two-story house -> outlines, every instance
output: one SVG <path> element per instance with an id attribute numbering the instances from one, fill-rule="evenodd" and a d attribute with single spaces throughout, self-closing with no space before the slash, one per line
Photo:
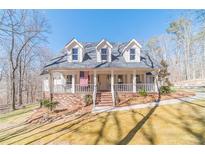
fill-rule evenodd
<path id="1" fill-rule="evenodd" d="M 151 66 L 149 60 L 142 55 L 141 50 L 141 45 L 134 39 L 126 43 L 115 43 L 109 42 L 104 39 L 97 43 L 87 43 L 80 42 L 76 39 L 72 39 L 68 44 L 66 44 L 60 56 L 54 58 L 45 66 L 42 74 L 44 75 L 43 86 L 44 93 L 51 94 L 57 101 L 61 101 L 60 98 L 64 98 L 64 103 L 70 103 L 76 100 L 74 98 L 79 98 L 85 94 L 91 94 L 93 97 L 93 108 L 97 105 L 115 105 L 117 95 L 124 94 L 137 93 L 140 89 L 144 89 L 148 92 L 152 92 L 156 91 L 155 77 L 152 72 L 159 70 Z"/>

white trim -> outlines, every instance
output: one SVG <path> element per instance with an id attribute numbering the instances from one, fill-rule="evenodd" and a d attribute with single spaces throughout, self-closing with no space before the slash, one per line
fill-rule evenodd
<path id="1" fill-rule="evenodd" d="M 73 39 L 64 47 L 67 48 L 74 42 L 76 42 L 82 49 L 83 47 L 83 45 L 74 38 L 75 39 Z"/>
<path id="2" fill-rule="evenodd" d="M 113 47 L 109 42 L 104 39 L 103 39 L 97 44 L 96 49 L 104 42 L 109 46 L 111 47 L 109 48 L 113 48 Z"/>
<path id="3" fill-rule="evenodd" d="M 139 48 L 143 48 L 142 47 L 135 39 L 131 39 L 133 40 L 130 40 L 128 44 L 124 47 L 123 52 L 128 48 L 130 44 L 134 42 Z"/>

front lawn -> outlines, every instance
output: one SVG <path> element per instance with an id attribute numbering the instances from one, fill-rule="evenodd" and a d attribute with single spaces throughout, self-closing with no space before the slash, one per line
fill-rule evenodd
<path id="1" fill-rule="evenodd" d="M 180 104 L 161 106 L 149 109 L 142 109 L 126 111 L 121 111 L 96 114 L 86 114 L 79 116 L 72 120 L 68 118 L 58 120 L 54 122 L 41 124 L 20 124 L 16 120 L 16 127 L 6 128 L 0 130 L 0 144 L 205 144 L 205 101 L 195 101 Z M 4 115 L 4 120 L 1 121 L 0 125 L 3 125 L 9 121 L 6 120 L 6 115 Z M 19 117 L 25 118 L 24 114 L 19 114 Z M 12 114 L 7 114 L 10 119 Z M 25 113 L 25 114 L 32 113 L 29 111 Z"/>
<path id="2" fill-rule="evenodd" d="M 22 109 L 17 110 L 4 114 L 0 114 L 0 130 L 4 128 L 12 126 L 17 124 L 24 123 L 26 119 L 30 117 L 33 111 L 39 107 L 39 104 L 35 103 L 36 104 L 31 104 L 26 107 Z"/>

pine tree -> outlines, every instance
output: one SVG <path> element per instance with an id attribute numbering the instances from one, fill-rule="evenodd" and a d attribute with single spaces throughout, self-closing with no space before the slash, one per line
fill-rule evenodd
<path id="1" fill-rule="evenodd" d="M 170 73 L 168 71 L 168 65 L 166 61 L 165 60 L 161 60 L 160 64 L 161 66 L 158 76 L 158 80 L 160 81 L 161 85 L 166 86 L 171 86 L 172 85 L 170 81 L 169 80 Z"/>

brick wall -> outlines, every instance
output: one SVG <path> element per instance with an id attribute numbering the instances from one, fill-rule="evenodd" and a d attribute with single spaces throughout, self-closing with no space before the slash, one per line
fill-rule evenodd
<path id="1" fill-rule="evenodd" d="M 59 102 L 58 107 L 57 105 L 57 109 L 65 109 L 80 108 L 84 106 L 85 105 L 84 102 L 83 98 L 85 94 L 81 94 L 77 93 L 73 94 L 74 93 L 56 93 L 54 94 L 53 95 L 53 101 L 55 101 Z M 44 98 L 48 99 L 50 98 L 50 94 L 47 92 L 48 93 L 44 93 Z"/>

